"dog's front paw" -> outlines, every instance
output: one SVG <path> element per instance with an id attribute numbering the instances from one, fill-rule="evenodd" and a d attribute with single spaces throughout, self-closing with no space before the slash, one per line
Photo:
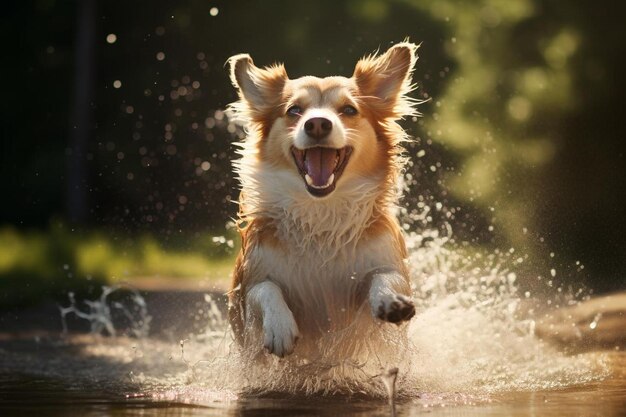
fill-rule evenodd
<path id="1" fill-rule="evenodd" d="M 274 314 L 270 315 L 264 319 L 263 327 L 264 335 L 264 348 L 270 353 L 274 354 L 279 357 L 283 357 L 292 353 L 295 347 L 296 342 L 300 336 L 299 330 L 292 313 L 288 311 L 281 314 Z"/>
<path id="2" fill-rule="evenodd" d="M 386 295 L 380 298 L 377 305 L 372 306 L 372 309 L 375 316 L 380 319 L 391 323 L 400 324 L 401 322 L 410 320 L 415 314 L 415 307 L 412 301 L 406 296 L 398 294 L 392 294 L 390 295 Z"/>

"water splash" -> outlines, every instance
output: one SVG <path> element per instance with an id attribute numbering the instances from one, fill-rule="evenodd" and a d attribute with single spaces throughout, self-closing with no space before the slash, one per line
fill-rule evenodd
<path id="1" fill-rule="evenodd" d="M 130 335 L 139 338 L 147 337 L 149 333 L 151 317 L 148 313 L 145 300 L 136 289 L 118 285 L 116 286 L 103 286 L 101 296 L 96 300 L 83 300 L 88 310 L 81 310 L 77 305 L 74 293 L 68 293 L 70 304 L 66 307 L 59 306 L 63 330 L 63 334 L 67 335 L 67 316 L 72 313 L 77 317 L 89 322 L 92 335 L 106 333 L 115 337 L 117 333 L 116 324 L 116 312 L 120 314 L 128 326 L 127 330 Z M 117 301 L 109 299 L 113 294 L 120 291 L 130 292 L 130 296 L 127 300 Z"/>
<path id="2" fill-rule="evenodd" d="M 234 342 L 220 301 L 207 294 L 204 300 L 208 319 L 204 330 L 180 341 L 175 352 L 172 344 L 150 338 L 135 343 L 122 338 L 87 348 L 89 356 L 126 361 L 131 369 L 127 376 L 134 392 L 154 398 L 200 403 L 232 399 L 238 396 L 303 395 L 315 394 L 388 398 L 389 388 L 382 377 L 388 369 L 398 368 L 395 386 L 398 396 L 432 404 L 481 402 L 493 393 L 553 389 L 585 384 L 604 378 L 608 373 L 602 354 L 568 356 L 535 336 L 536 311 L 527 307 L 532 303 L 527 294 L 520 294 L 512 253 L 495 251 L 487 254 L 469 250 L 453 242 L 451 228 L 445 223 L 441 228 L 408 233 L 407 242 L 413 294 L 419 312 L 407 327 L 408 340 L 400 344 L 394 331 L 383 336 L 389 345 L 377 346 L 366 337 L 362 339 L 370 355 L 364 360 L 334 359 L 329 355 L 311 361 L 292 356 L 281 360 L 271 355 L 240 351 Z M 114 322 L 115 311 L 135 325 L 130 327 L 130 335 L 137 337 L 147 336 L 150 321 L 144 299 L 135 291 L 131 291 L 130 304 L 123 305 L 109 298 L 118 287 L 105 287 L 99 300 L 86 302 L 87 311 L 80 309 L 70 293 L 70 306 L 61 308 L 62 318 L 71 313 L 89 322 L 93 333 L 119 334 Z M 404 228 L 410 230 L 420 218 L 414 217 Z M 337 333 L 320 342 L 331 344 Z M 395 329 L 395 326 L 382 325 L 381 329 Z"/>
<path id="3" fill-rule="evenodd" d="M 414 233 L 409 236 L 409 242 L 413 244 L 409 261 L 411 265 L 415 299 L 420 311 L 410 326 L 409 336 L 415 347 L 416 362 L 421 365 L 413 372 L 418 383 L 423 389 L 449 391 L 483 392 L 521 391 L 551 389 L 588 383 L 606 376 L 607 371 L 598 356 L 567 356 L 535 336 L 536 312 L 526 306 L 532 302 L 518 292 L 517 275 L 510 269 L 513 264 L 507 254 L 496 252 L 486 255 L 479 253 L 472 254 L 454 245 L 449 236 L 431 232 L 427 245 L 418 245 L 425 239 Z"/>
<path id="4" fill-rule="evenodd" d="M 206 297 L 210 320 L 205 332 L 191 337 L 181 344 L 181 360 L 187 365 L 184 374 L 170 380 L 173 386 L 183 381 L 185 395 L 189 395 L 190 387 L 201 388 L 211 392 L 269 396 L 276 394 L 306 395 L 321 394 L 387 398 L 389 391 L 380 375 L 397 366 L 398 370 L 396 387 L 399 395 L 405 398 L 425 398 L 432 403 L 458 402 L 471 403 L 483 401 L 490 393 L 555 389 L 589 383 L 604 378 L 608 373 L 602 354 L 568 356 L 535 336 L 535 314 L 527 306 L 530 302 L 527 295 L 519 294 L 517 279 L 509 253 L 472 254 L 452 242 L 449 226 L 438 230 L 410 233 L 408 239 L 413 294 L 419 312 L 408 327 L 408 343 L 394 345 L 393 355 L 378 346 L 371 346 L 369 359 L 360 363 L 349 359 L 333 360 L 330 356 L 311 361 L 290 357 L 280 360 L 273 356 L 239 351 L 214 298 Z M 153 385 L 165 382 L 156 376 L 148 380 Z"/>

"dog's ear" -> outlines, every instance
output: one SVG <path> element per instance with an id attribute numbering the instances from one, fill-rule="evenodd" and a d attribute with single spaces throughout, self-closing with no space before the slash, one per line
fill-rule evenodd
<path id="1" fill-rule="evenodd" d="M 413 89 L 411 76 L 417 57 L 416 53 L 418 46 L 409 42 L 403 42 L 393 46 L 381 55 L 373 55 L 365 57 L 357 62 L 353 76 L 363 99 L 368 101 L 380 110 L 386 110 L 396 117 L 413 113 L 413 102 L 405 96 Z"/>
<path id="2" fill-rule="evenodd" d="M 283 65 L 275 65 L 263 68 L 259 68 L 255 66 L 251 57 L 247 54 L 240 54 L 232 57 L 228 60 L 230 67 L 230 77 L 233 84 L 238 90 L 241 99 L 246 101 L 251 110 L 262 111 L 267 108 L 275 106 L 281 97 L 282 91 L 288 78 L 285 69 Z"/>

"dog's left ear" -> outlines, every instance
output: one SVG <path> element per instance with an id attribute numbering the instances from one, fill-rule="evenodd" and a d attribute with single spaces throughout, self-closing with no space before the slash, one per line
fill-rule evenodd
<path id="1" fill-rule="evenodd" d="M 403 42 L 393 46 L 383 54 L 365 57 L 357 62 L 353 76 L 359 89 L 362 98 L 381 110 L 391 111 L 396 118 L 412 113 L 412 103 L 404 96 L 413 90 L 411 76 L 417 57 L 416 53 L 418 46 L 409 42 Z"/>

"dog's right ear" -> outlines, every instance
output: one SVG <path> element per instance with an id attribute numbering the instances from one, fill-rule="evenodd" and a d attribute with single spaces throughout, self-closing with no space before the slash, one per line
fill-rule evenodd
<path id="1" fill-rule="evenodd" d="M 274 108 L 281 100 L 282 92 L 288 77 L 284 67 L 281 63 L 269 67 L 259 68 L 255 66 L 251 57 L 247 54 L 240 54 L 232 57 L 228 60 L 230 67 L 230 77 L 233 84 L 238 90 L 240 98 L 247 103 L 249 108 L 254 112 L 264 113 L 268 108 Z"/>

